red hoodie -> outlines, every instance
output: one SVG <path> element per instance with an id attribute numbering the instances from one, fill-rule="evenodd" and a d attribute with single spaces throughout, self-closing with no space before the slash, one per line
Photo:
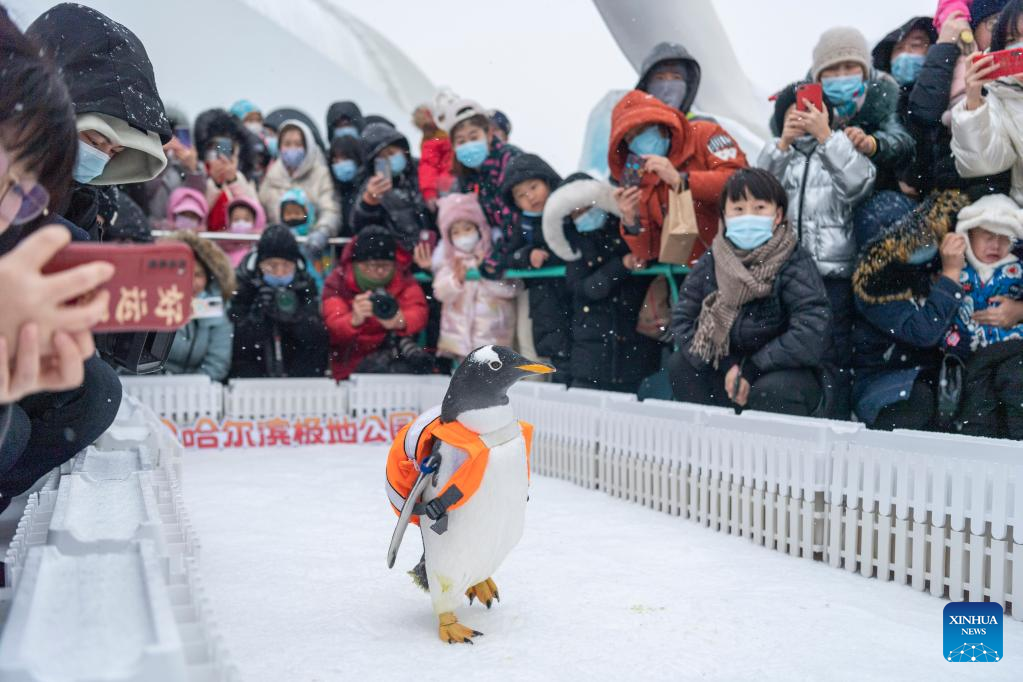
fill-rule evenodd
<path id="1" fill-rule="evenodd" d="M 352 327 L 352 301 L 361 291 L 356 283 L 352 260 L 354 241 L 346 245 L 339 264 L 326 279 L 323 290 L 323 318 L 329 334 L 331 368 L 334 379 L 339 381 L 348 378 L 365 357 L 380 347 L 388 333 L 374 316 L 369 317 L 358 327 Z M 427 324 L 428 310 L 426 300 L 421 288 L 407 268 L 398 265 L 395 276 L 386 289 L 396 299 L 406 322 L 406 327 L 395 333 L 401 336 L 409 336 L 419 333 Z"/>
<path id="2" fill-rule="evenodd" d="M 690 121 L 676 109 L 669 107 L 647 93 L 635 90 L 625 95 L 612 111 L 612 129 L 608 158 L 612 178 L 620 182 L 629 151 L 625 138 L 632 129 L 658 123 L 668 129 L 671 135 L 671 144 L 667 157 L 676 169 L 687 174 L 693 198 L 700 236 L 690 255 L 690 263 L 699 258 L 710 245 L 718 230 L 720 195 L 728 178 L 737 170 L 748 166 L 745 156 L 733 138 L 718 124 L 707 121 Z M 637 236 L 622 234 L 632 252 L 639 258 L 649 261 L 659 257 L 661 228 L 667 212 L 668 186 L 654 173 L 645 173 L 641 182 L 640 221 L 644 230 Z"/>
<path id="3" fill-rule="evenodd" d="M 454 156 L 452 145 L 446 134 L 438 132 L 436 136 L 428 138 L 424 137 L 421 144 L 421 153 L 418 168 L 418 176 L 421 192 L 424 199 L 428 201 L 437 199 L 440 195 L 448 193 L 453 185 L 452 164 Z"/>

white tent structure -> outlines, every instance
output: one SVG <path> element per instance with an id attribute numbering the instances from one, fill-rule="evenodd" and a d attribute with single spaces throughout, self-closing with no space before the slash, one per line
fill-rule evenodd
<path id="1" fill-rule="evenodd" d="M 266 113 L 278 107 L 295 107 L 305 112 L 321 126 L 329 103 L 349 99 L 359 102 L 365 114 L 374 113 L 387 117 L 413 138 L 410 113 L 416 104 L 432 99 L 435 88 L 418 67 L 386 38 L 350 13 L 324 0 L 281 2 L 273 0 L 179 0 L 165 5 L 129 0 L 89 0 L 85 3 L 128 27 L 141 38 L 154 65 L 158 88 L 165 103 L 177 105 L 192 117 L 212 106 L 226 107 L 239 98 L 251 99 Z M 24 28 L 55 3 L 51 0 L 20 0 L 9 8 L 16 22 Z"/>

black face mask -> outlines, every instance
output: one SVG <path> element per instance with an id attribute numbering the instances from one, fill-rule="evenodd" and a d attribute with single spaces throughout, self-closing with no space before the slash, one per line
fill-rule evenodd
<path id="1" fill-rule="evenodd" d="M 294 218 L 289 220 L 285 220 L 284 223 L 288 226 L 292 228 L 296 228 L 301 226 L 306 223 L 307 218 Z"/>

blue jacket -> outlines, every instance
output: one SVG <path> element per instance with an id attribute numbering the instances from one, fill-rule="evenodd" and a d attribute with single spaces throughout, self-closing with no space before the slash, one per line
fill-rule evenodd
<path id="1" fill-rule="evenodd" d="M 938 369 L 942 356 L 941 348 L 946 333 L 952 325 L 963 298 L 961 286 L 942 276 L 932 286 L 925 300 L 898 301 L 869 305 L 857 297 L 856 304 L 860 316 L 855 319 L 853 329 L 853 364 L 855 371 L 853 394 L 855 412 L 865 423 L 872 424 L 882 409 L 907 397 L 918 374 L 925 369 Z"/>
<path id="2" fill-rule="evenodd" d="M 979 324 L 972 319 L 973 313 L 988 309 L 991 298 L 995 296 L 1002 296 L 1018 300 L 1023 298 L 1023 268 L 1020 261 L 1004 264 L 996 268 L 987 282 L 983 282 L 975 269 L 968 264 L 963 270 L 960 277 L 960 284 L 965 294 L 955 320 L 955 327 L 947 334 L 946 343 L 951 351 L 964 357 L 977 350 L 991 344 L 1013 339 L 1023 338 L 1023 323 L 1009 329 Z"/>
<path id="3" fill-rule="evenodd" d="M 225 312 L 220 317 L 192 320 L 176 333 L 164 370 L 170 374 L 206 374 L 216 381 L 223 381 L 227 377 L 232 358 L 233 327 Z M 209 288 L 201 294 L 200 298 L 220 298 L 220 292 L 216 284 L 211 284 Z"/>

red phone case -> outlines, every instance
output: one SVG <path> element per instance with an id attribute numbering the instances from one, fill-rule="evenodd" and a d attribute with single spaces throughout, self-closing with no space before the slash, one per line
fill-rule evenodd
<path id="1" fill-rule="evenodd" d="M 809 83 L 798 87 L 796 91 L 796 96 L 798 108 L 804 110 L 808 110 L 804 104 L 804 100 L 808 100 L 820 111 L 824 109 L 823 102 L 823 92 L 821 83 Z"/>
<path id="2" fill-rule="evenodd" d="M 99 333 L 145 331 L 164 332 L 175 331 L 190 320 L 193 285 L 194 254 L 186 244 L 168 243 L 133 245 L 117 245 L 97 243 L 72 243 L 55 256 L 43 269 L 44 274 L 57 273 L 89 262 L 104 261 L 114 265 L 115 273 L 112 279 L 100 287 L 111 294 L 107 316 L 92 330 Z"/>
<path id="3" fill-rule="evenodd" d="M 975 62 L 984 57 L 989 56 L 993 57 L 993 61 L 998 67 L 995 71 L 986 77 L 994 79 L 1016 75 L 1023 73 L 1023 49 L 1015 48 L 1016 49 L 998 51 L 986 54 L 980 53 L 973 55 L 973 61 Z"/>

